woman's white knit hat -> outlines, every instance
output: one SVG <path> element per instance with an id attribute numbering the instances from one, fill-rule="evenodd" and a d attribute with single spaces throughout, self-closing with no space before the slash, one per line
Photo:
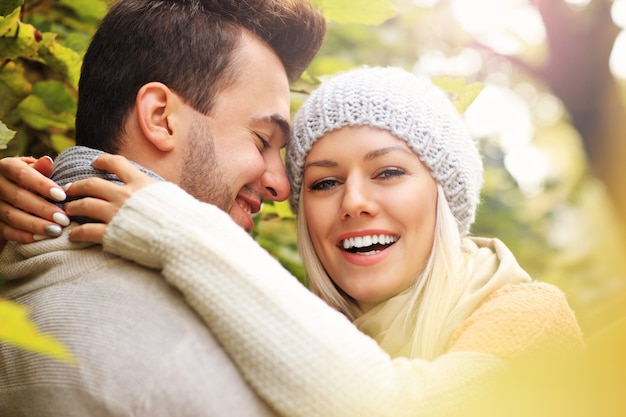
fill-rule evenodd
<path id="1" fill-rule="evenodd" d="M 297 213 L 302 183 L 304 162 L 314 143 L 328 133 L 346 126 L 369 126 L 387 130 L 397 137 L 404 140 L 430 170 L 432 175 L 441 186 L 462 235 L 466 235 L 474 221 L 483 181 L 483 167 L 481 158 L 475 142 L 468 133 L 463 120 L 444 91 L 433 85 L 428 78 L 419 77 L 400 68 L 388 67 L 361 67 L 332 77 L 311 93 L 294 117 L 292 134 L 286 148 L 286 165 L 291 188 L 290 204 L 293 211 Z"/>

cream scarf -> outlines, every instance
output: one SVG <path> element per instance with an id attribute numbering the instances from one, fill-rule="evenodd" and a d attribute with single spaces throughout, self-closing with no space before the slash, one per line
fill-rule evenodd
<path id="1" fill-rule="evenodd" d="M 447 339 L 442 345 L 447 346 L 454 332 L 477 308 L 487 296 L 506 285 L 531 281 L 530 277 L 518 264 L 510 250 L 499 239 L 475 238 L 470 238 L 473 263 L 471 277 L 463 294 L 442 325 L 442 337 Z M 412 297 L 413 286 L 400 294 L 388 300 L 354 320 L 354 324 L 363 332 L 376 340 L 380 347 L 392 357 L 411 357 L 412 346 L 421 342 L 417 338 L 415 327 L 416 318 L 412 315 L 409 301 Z"/>

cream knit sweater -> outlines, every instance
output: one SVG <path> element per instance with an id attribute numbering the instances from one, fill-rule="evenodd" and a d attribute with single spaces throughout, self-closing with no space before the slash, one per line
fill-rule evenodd
<path id="1" fill-rule="evenodd" d="M 257 392 L 282 415 L 311 417 L 418 416 L 468 415 L 467 405 L 489 392 L 506 365 L 505 359 L 478 350 L 475 343 L 462 335 L 455 335 L 459 348 L 432 361 L 401 358 L 392 359 L 369 337 L 362 333 L 342 315 L 333 310 L 304 287 L 223 212 L 213 206 L 200 203 L 173 184 L 157 183 L 134 193 L 108 227 L 104 242 L 104 249 L 148 266 L 161 269 L 166 279 L 179 289 L 217 337 Z M 522 342 L 521 350 L 526 348 L 525 340 L 540 347 L 556 333 L 552 327 L 562 325 L 549 318 L 532 320 L 528 324 L 512 323 L 516 330 L 505 334 L 519 333 L 516 342 Z M 573 332 L 565 339 L 578 341 L 579 331 L 571 314 Z M 558 309 L 564 307 L 561 299 Z"/>

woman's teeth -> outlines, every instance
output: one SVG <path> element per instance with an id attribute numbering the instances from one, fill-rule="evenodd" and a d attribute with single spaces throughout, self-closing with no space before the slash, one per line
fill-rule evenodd
<path id="1" fill-rule="evenodd" d="M 343 247 L 345 250 L 366 248 L 375 245 L 388 245 L 394 243 L 398 240 L 398 236 L 393 236 L 381 234 L 375 235 L 369 235 L 350 238 L 343 240 Z"/>

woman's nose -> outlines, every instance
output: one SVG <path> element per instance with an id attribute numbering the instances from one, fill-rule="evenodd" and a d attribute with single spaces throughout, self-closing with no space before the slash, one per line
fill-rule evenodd
<path id="1" fill-rule="evenodd" d="M 341 215 L 341 219 L 347 219 L 353 217 L 358 217 L 363 215 L 376 216 L 376 204 L 372 194 L 365 183 L 361 181 L 351 180 L 347 180 L 344 184 L 344 192 L 342 200 Z"/>

